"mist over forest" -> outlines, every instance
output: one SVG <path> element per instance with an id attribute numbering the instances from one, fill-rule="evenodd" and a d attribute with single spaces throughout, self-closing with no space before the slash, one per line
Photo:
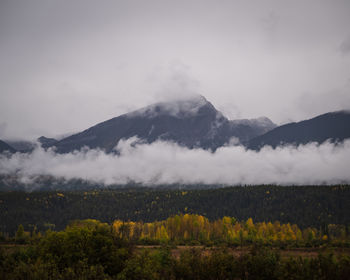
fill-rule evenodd
<path id="1" fill-rule="evenodd" d="M 350 139 L 338 144 L 328 142 L 321 144 L 313 143 L 297 146 L 284 146 L 273 149 L 267 146 L 259 151 L 248 150 L 241 146 L 227 146 L 218 149 L 214 152 L 201 149 L 189 149 L 173 143 L 158 141 L 151 144 L 141 143 L 136 138 L 121 141 L 115 148 L 116 153 L 108 153 L 98 149 L 84 149 L 70 153 L 62 154 L 55 153 L 54 149 L 46 150 L 38 146 L 31 154 L 16 153 L 9 156 L 0 156 L 0 174 L 17 176 L 22 182 L 29 182 L 42 174 L 68 180 L 73 179 L 81 179 L 105 185 L 120 184 L 126 184 L 132 182 L 148 185 L 173 184 L 214 184 L 237 185 L 271 184 L 288 185 L 336 184 L 350 182 L 350 175 L 347 168 L 350 164 Z"/>

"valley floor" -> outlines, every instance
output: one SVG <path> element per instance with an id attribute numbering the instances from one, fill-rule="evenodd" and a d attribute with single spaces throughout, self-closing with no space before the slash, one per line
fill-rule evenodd
<path id="1" fill-rule="evenodd" d="M 315 258 L 322 254 L 332 253 L 337 256 L 345 255 L 350 257 L 350 248 L 344 248 L 334 247 L 336 248 L 328 247 L 321 248 L 300 248 L 276 249 L 278 248 L 271 249 L 280 254 L 282 258 L 298 257 L 307 258 Z M 213 253 L 223 249 L 222 247 L 191 246 L 179 245 L 181 246 L 171 247 L 170 251 L 172 256 L 178 259 L 184 251 L 195 250 L 201 252 L 201 255 L 206 256 L 213 254 Z M 251 247 L 242 247 L 244 248 L 237 247 L 233 248 L 231 247 L 224 250 L 235 257 L 239 257 L 246 254 L 250 253 L 252 249 Z M 135 249 L 139 252 L 146 250 L 158 250 L 163 247 L 160 245 L 138 245 Z"/>

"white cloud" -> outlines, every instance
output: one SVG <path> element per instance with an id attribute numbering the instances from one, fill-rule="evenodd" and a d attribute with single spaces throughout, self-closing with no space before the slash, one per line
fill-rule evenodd
<path id="1" fill-rule="evenodd" d="M 178 183 L 193 184 L 197 183 L 210 184 L 279 184 L 283 185 L 292 184 L 328 184 L 350 182 L 350 174 L 347 169 L 350 164 L 350 139 L 341 144 L 335 145 L 327 142 L 321 145 L 313 143 L 296 147 L 289 146 L 273 149 L 266 147 L 259 152 L 247 150 L 240 146 L 221 147 L 214 153 L 199 149 L 190 150 L 168 142 L 156 142 L 152 144 L 135 144 L 136 138 L 120 141 L 117 147 L 119 154 L 107 154 L 100 150 L 84 150 L 66 154 L 57 154 L 52 150 L 46 151 L 38 147 L 32 154 L 15 154 L 8 158 L 4 157 L 0 158 L 0 174 L 17 174 L 24 180 L 39 175 L 48 175 L 68 179 L 79 178 L 105 184 L 123 184 L 132 181 L 149 185 Z"/>

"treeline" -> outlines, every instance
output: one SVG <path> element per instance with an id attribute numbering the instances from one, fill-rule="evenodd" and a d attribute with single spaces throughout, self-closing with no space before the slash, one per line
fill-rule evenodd
<path id="1" fill-rule="evenodd" d="M 215 245 L 238 246 L 248 246 L 252 244 L 256 244 L 273 247 L 317 247 L 321 245 L 329 245 L 339 247 L 350 247 L 350 228 L 343 225 L 339 225 L 331 224 L 320 230 L 312 227 L 301 229 L 295 224 L 282 224 L 278 221 L 272 222 L 262 222 L 254 223 L 252 218 L 240 222 L 235 218 L 226 216 L 221 219 L 210 221 L 205 216 L 194 214 L 186 214 L 172 216 L 165 220 L 146 223 L 139 222 L 115 220 L 111 226 L 114 236 L 118 239 L 140 245 L 159 245 L 163 244 L 172 245 L 200 245 L 211 246 Z M 19 225 L 17 232 L 13 237 L 0 236 L 0 241 L 9 243 L 14 242 L 21 244 L 28 244 L 41 238 L 42 234 L 35 229 L 31 232 L 25 231 L 22 225 Z M 70 223 L 70 227 L 93 227 L 101 223 L 99 221 L 92 219 L 74 221 Z"/>
<path id="2" fill-rule="evenodd" d="M 266 245 L 281 246 L 286 245 L 299 247 L 308 246 L 312 246 L 331 243 L 338 246 L 350 246 L 350 228 L 343 225 L 337 225 L 331 224 L 320 230 L 313 228 L 300 229 L 296 224 L 281 224 L 279 221 L 254 223 L 251 217 L 245 221 L 239 222 L 235 218 L 226 216 L 220 219 L 211 222 L 205 217 L 201 215 L 196 215 L 186 214 L 184 215 L 176 215 L 165 220 L 148 223 L 116 220 L 113 223 L 113 228 L 116 235 L 120 238 L 138 242 L 140 244 L 159 244 L 166 243 L 186 245 L 216 245 L 220 244 L 235 245 L 260 244 Z"/>
<path id="3" fill-rule="evenodd" d="M 210 252 L 200 249 L 193 249 L 185 250 L 178 256 L 174 255 L 169 247 L 164 246 L 158 249 L 140 249 L 135 247 L 130 237 L 134 236 L 130 227 L 126 236 L 121 225 L 116 221 L 113 226 L 93 220 L 72 222 L 65 230 L 58 232 L 49 230 L 42 236 L 37 235 L 31 239 L 29 245 L 17 247 L 8 247 L 0 246 L 0 279 L 25 279 L 29 280 L 52 279 L 127 279 L 131 280 L 148 279 L 250 279 L 349 279 L 350 275 L 350 256 L 336 255 L 331 253 L 321 254 L 314 258 L 298 257 L 281 257 L 279 251 L 269 249 L 256 243 L 252 246 L 250 251 L 236 256 L 225 247 L 213 247 Z M 231 226 L 239 225 L 248 230 L 260 227 L 248 221 L 243 225 L 230 219 Z M 204 226 L 220 227 L 217 223 L 226 224 L 228 217 L 211 224 L 204 219 Z M 192 226 L 201 220 L 201 216 L 194 215 L 189 217 Z M 181 219 L 185 221 L 189 218 L 184 215 Z M 160 233 L 159 238 L 164 239 L 164 234 Z M 175 225 L 178 217 L 173 217 Z M 170 224 L 172 220 L 167 220 Z"/>
<path id="4" fill-rule="evenodd" d="M 251 217 L 255 222 L 272 221 L 279 221 L 284 224 L 288 223 L 296 224 L 301 228 L 313 227 L 319 230 L 330 224 L 350 225 L 350 185 L 336 185 L 334 186 L 292 186 L 288 187 L 274 186 L 254 186 L 199 190 L 180 190 L 137 188 L 110 190 L 106 189 L 79 191 L 41 191 L 28 193 L 24 192 L 0 192 L 0 230 L 3 234 L 12 236 L 16 231 L 19 224 L 23 224 L 25 231 L 31 231 L 35 228 L 43 233 L 48 229 L 62 230 L 71 220 L 93 218 L 103 222 L 112 223 L 115 219 L 124 220 L 151 222 L 157 220 L 164 220 L 173 215 L 184 213 L 196 213 L 207 217 L 212 221 L 227 216 L 236 217 L 238 221 L 245 220 Z"/>

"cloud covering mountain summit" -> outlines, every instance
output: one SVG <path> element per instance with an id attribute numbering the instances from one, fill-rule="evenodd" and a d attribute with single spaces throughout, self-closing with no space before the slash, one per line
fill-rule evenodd
<path id="1" fill-rule="evenodd" d="M 230 121 L 209 102 L 203 96 L 197 95 L 193 96 L 154 104 L 126 114 L 119 116 L 98 124 L 81 132 L 52 143 L 56 148 L 58 153 L 64 153 L 79 150 L 84 147 L 104 149 L 107 152 L 111 152 L 121 139 L 127 139 L 135 136 L 147 143 L 152 143 L 158 140 L 169 141 L 173 142 L 188 148 L 198 148 L 214 150 L 229 143 L 232 137 L 244 142 L 267 131 L 277 126 L 266 118 L 259 120 Z"/>

